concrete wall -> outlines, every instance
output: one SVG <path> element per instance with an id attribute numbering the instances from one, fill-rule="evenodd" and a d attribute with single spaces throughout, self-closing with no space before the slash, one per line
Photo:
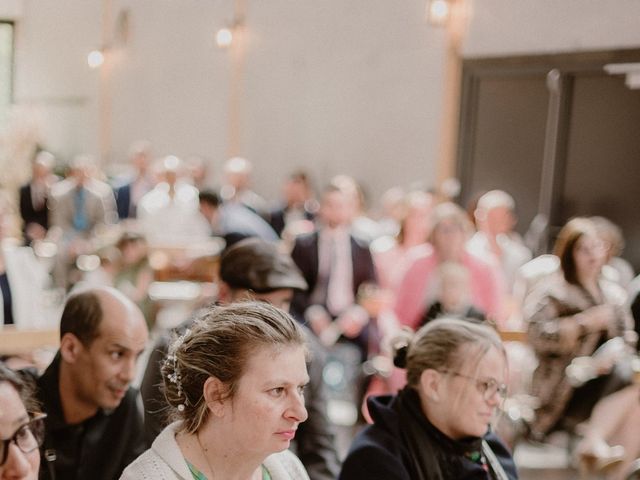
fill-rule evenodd
<path id="1" fill-rule="evenodd" d="M 416 181 L 433 184 L 442 125 L 446 31 L 427 24 L 424 19 L 425 0 L 325 0 L 318 2 L 294 0 L 248 0 L 248 40 L 243 85 L 241 153 L 256 164 L 255 188 L 267 196 L 276 196 L 282 176 L 295 167 L 306 166 L 320 184 L 336 173 L 347 172 L 362 181 L 373 196 L 391 186 Z M 110 77 L 111 95 L 110 162 L 122 161 L 130 143 L 139 137 L 152 140 L 157 154 L 203 155 L 218 171 L 228 152 L 231 58 L 213 45 L 215 32 L 233 17 L 233 0 L 112 0 L 114 18 L 122 8 L 130 11 L 130 36 L 127 45 L 115 51 Z M 99 71 L 87 69 L 86 54 L 101 44 L 102 0 L 26 0 L 6 3 L 17 18 L 15 100 L 20 104 L 33 106 L 42 120 L 44 145 L 66 158 L 80 152 L 99 153 Z M 469 0 L 471 14 L 463 50 L 465 56 L 487 56 L 609 48 L 640 45 L 640 3 L 636 0 Z"/>

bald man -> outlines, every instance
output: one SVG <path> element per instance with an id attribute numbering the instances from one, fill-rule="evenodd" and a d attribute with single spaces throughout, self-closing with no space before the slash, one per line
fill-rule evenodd
<path id="1" fill-rule="evenodd" d="M 146 449 L 141 412 L 137 402 L 137 391 L 129 386 L 135 377 L 136 361 L 144 350 L 148 339 L 147 323 L 138 307 L 117 290 L 110 288 L 97 288 L 72 294 L 65 304 L 60 325 L 60 348 L 52 363 L 37 381 L 37 395 L 47 416 L 45 441 L 42 450 L 41 479 L 117 479 L 125 467 Z"/>

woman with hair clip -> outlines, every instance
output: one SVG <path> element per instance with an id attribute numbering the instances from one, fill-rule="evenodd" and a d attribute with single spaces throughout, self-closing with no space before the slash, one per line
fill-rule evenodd
<path id="1" fill-rule="evenodd" d="M 395 396 L 369 397 L 368 408 L 374 423 L 366 428 L 356 437 L 344 462 L 339 480 L 415 480 L 518 479 L 513 459 L 507 449 L 491 431 L 490 424 L 498 406 L 506 393 L 507 366 L 505 352 L 498 336 L 491 327 L 465 320 L 447 319 L 435 320 L 423 327 L 413 336 L 395 342 L 395 363 L 407 369 L 408 385 Z"/>
<path id="2" fill-rule="evenodd" d="M 31 386 L 0 362 L 0 480 L 36 480 L 39 474 L 40 458 L 39 447 L 42 443 L 44 436 L 44 414 L 37 414 L 37 405 Z"/>
<path id="3" fill-rule="evenodd" d="M 162 370 L 165 396 L 176 421 L 163 430 L 146 452 L 139 457 L 123 472 L 122 479 L 239 480 L 308 480 L 307 474 L 299 460 L 287 450 L 299 424 L 307 419 L 303 390 L 308 381 L 304 335 L 295 321 L 284 312 L 264 302 L 244 302 L 223 307 L 211 307 L 200 313 L 193 326 L 173 342 Z"/>

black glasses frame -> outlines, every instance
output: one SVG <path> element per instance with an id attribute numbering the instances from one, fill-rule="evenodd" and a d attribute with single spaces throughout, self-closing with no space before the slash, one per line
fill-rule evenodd
<path id="1" fill-rule="evenodd" d="M 12 436 L 6 439 L 0 439 L 0 466 L 3 466 L 7 460 L 11 443 L 14 443 L 20 451 L 26 454 L 30 453 L 38 448 L 42 445 L 44 438 L 44 419 L 48 416 L 43 413 L 39 413 L 33 415 L 28 422 L 24 423 L 16 430 Z M 24 449 L 18 437 L 25 432 L 25 428 L 35 440 L 36 444 L 33 448 Z"/>

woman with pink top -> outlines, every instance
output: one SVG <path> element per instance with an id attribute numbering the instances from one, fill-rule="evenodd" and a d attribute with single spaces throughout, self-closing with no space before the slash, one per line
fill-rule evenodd
<path id="1" fill-rule="evenodd" d="M 489 264 L 480 258 L 473 255 L 466 250 L 466 243 L 472 232 L 472 227 L 464 211 L 457 205 L 447 202 L 439 205 L 433 210 L 432 227 L 429 240 L 433 248 L 422 252 L 413 259 L 413 263 L 408 268 L 398 288 L 394 310 L 400 323 L 415 329 L 420 325 L 428 308 L 435 300 L 439 289 L 438 266 L 444 262 L 454 262 L 462 264 L 470 273 L 470 296 L 473 306 L 486 313 L 487 317 L 500 325 L 501 319 L 501 311 L 504 287 L 498 272 Z"/>

